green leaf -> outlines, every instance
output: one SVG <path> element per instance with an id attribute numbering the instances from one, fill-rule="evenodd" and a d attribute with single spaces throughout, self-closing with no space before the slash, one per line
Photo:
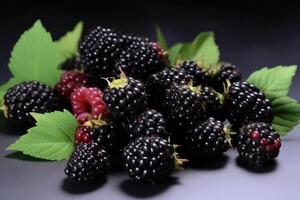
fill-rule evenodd
<path id="1" fill-rule="evenodd" d="M 300 119 L 300 106 L 297 102 L 296 100 L 286 96 L 282 96 L 277 98 L 272 101 L 272 107 L 274 111 L 275 116 L 272 125 L 275 129 L 281 136 L 285 136 L 290 131 L 299 123 Z"/>
<path id="2" fill-rule="evenodd" d="M 17 84 L 23 82 L 15 78 L 10 78 L 8 81 L 0 86 L 0 103 L 2 103 L 3 98 L 7 90 Z"/>
<path id="3" fill-rule="evenodd" d="M 83 22 L 79 22 L 72 31 L 67 32 L 66 35 L 65 35 L 59 39 L 56 43 L 57 44 L 60 51 L 62 57 L 66 60 L 72 58 L 76 56 L 78 52 L 78 47 L 80 39 L 82 34 L 83 28 Z"/>
<path id="4" fill-rule="evenodd" d="M 20 151 L 27 155 L 38 158 L 49 160 L 61 160 L 68 159 L 74 150 L 74 132 L 77 126 L 77 122 L 73 115 L 69 111 L 65 110 L 63 112 L 57 111 L 50 113 L 41 114 L 37 113 L 31 113 L 37 122 L 35 127 L 29 129 L 27 133 L 19 138 L 16 142 L 8 147 L 7 150 L 13 150 Z"/>
<path id="5" fill-rule="evenodd" d="M 296 72 L 297 68 L 297 66 L 293 65 L 291 66 L 277 66 L 272 68 L 268 68 L 266 67 L 259 70 L 251 74 L 247 81 L 248 82 L 254 85 L 264 92 L 268 98 L 268 99 L 272 100 L 278 97 L 287 95 L 290 87 L 292 83 L 292 79 Z"/>
<path id="6" fill-rule="evenodd" d="M 9 68 L 12 74 L 19 80 L 35 80 L 40 81 L 49 85 L 53 87 L 60 77 L 62 71 L 58 69 L 60 63 L 62 62 L 59 50 L 57 46 L 53 41 L 51 35 L 46 31 L 39 19 L 29 30 L 24 32 L 19 39 L 13 49 L 10 59 L 9 64 Z"/>
<path id="7" fill-rule="evenodd" d="M 215 65 L 219 60 L 220 55 L 218 46 L 216 45 L 213 32 L 203 32 L 197 35 L 197 36 L 192 42 L 183 44 L 177 56 L 177 59 L 182 60 L 193 60 L 197 62 L 200 62 L 203 66 L 207 68 L 211 66 L 211 65 Z"/>
<path id="8" fill-rule="evenodd" d="M 156 35 L 157 41 L 158 41 L 161 48 L 166 51 L 168 50 L 168 48 L 166 40 L 159 26 L 157 25 L 155 26 L 156 30 Z"/>
<path id="9" fill-rule="evenodd" d="M 169 60 L 172 65 L 176 64 L 176 61 L 178 57 L 179 53 L 183 47 L 183 44 L 182 43 L 178 43 L 169 48 L 168 52 L 169 58 Z"/>

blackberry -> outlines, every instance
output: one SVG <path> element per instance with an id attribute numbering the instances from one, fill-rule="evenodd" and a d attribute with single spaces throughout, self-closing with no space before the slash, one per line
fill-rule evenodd
<path id="1" fill-rule="evenodd" d="M 139 114 L 146 108 L 147 104 L 147 98 L 144 85 L 141 81 L 136 80 L 130 77 L 126 78 L 124 74 L 122 74 L 120 79 L 116 79 L 108 83 L 109 85 L 104 91 L 103 101 L 105 102 L 108 108 L 114 116 L 116 118 L 123 122 L 127 120 L 135 118 Z"/>
<path id="2" fill-rule="evenodd" d="M 55 91 L 62 97 L 64 101 L 70 104 L 70 100 L 72 92 L 74 92 L 75 89 L 89 85 L 88 84 L 88 79 L 86 75 L 81 73 L 77 71 L 72 71 L 74 70 L 70 71 L 65 71 L 62 75 L 59 81 L 56 85 L 55 87 Z"/>
<path id="3" fill-rule="evenodd" d="M 271 107 L 271 103 L 261 91 L 253 85 L 245 82 L 235 82 L 230 86 L 229 90 L 225 94 L 225 107 L 227 115 L 228 120 L 236 127 L 240 127 L 246 123 L 259 121 L 262 122 L 271 123 L 273 119 L 273 113 Z"/>
<path id="4" fill-rule="evenodd" d="M 224 92 L 224 87 L 226 83 L 227 79 L 230 83 L 239 82 L 240 82 L 242 78 L 242 75 L 240 69 L 236 67 L 236 66 L 229 63 L 222 63 L 213 68 L 212 77 L 210 81 L 210 85 L 219 92 Z"/>
<path id="5" fill-rule="evenodd" d="M 184 70 L 173 68 L 168 68 L 156 73 L 151 75 L 148 79 L 146 83 L 146 89 L 148 96 L 149 94 L 148 99 L 150 106 L 159 110 L 160 110 L 166 95 L 166 90 L 168 89 L 174 84 L 186 83 L 190 81 L 192 77 L 186 74 Z"/>
<path id="6" fill-rule="evenodd" d="M 163 115 L 157 111 L 152 109 L 148 109 L 138 116 L 133 122 L 128 125 L 129 138 L 132 140 L 138 137 L 146 135 L 156 135 L 166 139 L 167 135 L 166 128 L 166 123 L 165 119 Z"/>
<path id="7" fill-rule="evenodd" d="M 61 66 L 61 69 L 66 71 L 75 70 L 81 70 L 83 68 L 82 63 L 80 59 L 80 56 L 76 56 L 76 57 L 66 60 Z"/>
<path id="8" fill-rule="evenodd" d="M 264 165 L 278 156 L 281 145 L 281 141 L 279 136 L 275 130 L 268 124 L 261 122 L 256 123 L 251 123 L 244 126 L 239 130 L 238 144 L 237 148 L 239 153 L 240 158 L 246 163 L 253 166 L 259 167 Z"/>
<path id="9" fill-rule="evenodd" d="M 87 35 L 83 41 L 80 46 L 80 59 L 81 59 L 84 71 L 93 79 L 97 86 L 102 88 L 105 86 L 106 82 L 100 78 L 107 78 L 116 76 L 118 74 L 118 70 L 115 65 L 115 60 L 118 58 L 121 51 L 121 43 L 118 35 L 113 30 L 104 28 L 99 26 L 94 29 Z"/>
<path id="10" fill-rule="evenodd" d="M 93 143 L 89 143 L 83 144 L 77 146 L 74 152 L 69 160 L 65 169 L 65 172 L 67 176 L 80 182 L 81 183 L 86 183 L 91 184 L 103 180 L 105 176 L 107 170 L 110 164 L 110 158 L 108 153 L 104 149 L 100 148 L 97 144 Z"/>
<path id="11" fill-rule="evenodd" d="M 189 84 L 183 85 L 173 85 L 166 95 L 166 100 L 164 104 L 164 107 L 166 111 L 166 116 L 168 120 L 172 125 L 170 126 L 176 129 L 192 127 L 198 122 L 207 118 L 207 115 L 205 111 L 205 104 L 202 96 L 200 90 L 200 86 L 194 87 Z"/>
<path id="12" fill-rule="evenodd" d="M 125 34 L 121 36 L 121 42 L 123 51 L 124 50 L 133 49 L 131 48 L 135 49 L 138 48 L 139 45 L 141 45 L 141 43 L 148 43 L 150 42 L 149 38 L 141 37 L 130 35 L 125 35 Z"/>
<path id="13" fill-rule="evenodd" d="M 121 150 L 121 148 L 125 146 L 124 142 L 127 142 L 125 135 L 121 127 L 116 121 L 116 120 L 111 119 L 101 120 L 103 119 L 99 119 L 97 120 L 93 120 L 91 124 L 92 125 L 89 134 L 93 141 L 99 145 L 100 146 L 105 148 L 110 154 L 117 153 Z"/>
<path id="14" fill-rule="evenodd" d="M 204 85 L 208 84 L 209 76 L 210 75 L 195 62 L 190 60 L 186 60 L 188 61 L 184 61 L 180 66 L 179 64 L 179 68 L 185 70 L 185 72 L 193 77 L 193 83 L 196 85 Z"/>
<path id="15" fill-rule="evenodd" d="M 145 182 L 152 182 L 164 178 L 172 173 L 175 168 L 180 168 L 185 160 L 179 159 L 176 154 L 173 146 L 163 139 L 157 136 L 143 136 L 138 138 L 132 142 L 124 149 L 123 153 L 123 157 L 128 174 L 134 181 Z"/>
<path id="16" fill-rule="evenodd" d="M 203 157 L 213 157 L 221 155 L 223 152 L 227 151 L 230 146 L 230 141 L 229 137 L 230 132 L 227 128 L 223 126 L 222 122 L 213 118 L 209 118 L 204 121 L 199 123 L 194 127 L 189 129 L 185 137 L 184 141 L 185 145 L 184 147 L 188 149 L 188 151 L 192 156 L 196 158 Z"/>
<path id="17" fill-rule="evenodd" d="M 145 81 L 150 75 L 159 71 L 166 67 L 166 60 L 162 54 L 161 51 L 155 43 L 146 43 L 142 42 L 134 45 L 134 46 L 122 51 L 118 60 L 116 66 L 121 68 L 126 75 L 134 78 L 140 80 Z"/>
<path id="18" fill-rule="evenodd" d="M 34 120 L 30 113 L 33 112 L 42 113 L 51 112 L 59 108 L 59 104 L 58 97 L 52 90 L 49 86 L 43 83 L 36 81 L 26 81 L 21 83 L 14 86 L 7 91 L 4 97 L 4 101 L 5 113 L 6 117 L 10 120 L 18 122 L 24 122 L 27 124 L 33 124 Z"/>

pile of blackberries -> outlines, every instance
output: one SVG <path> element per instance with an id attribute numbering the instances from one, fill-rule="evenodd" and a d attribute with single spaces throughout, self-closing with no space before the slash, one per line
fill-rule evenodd
<path id="1" fill-rule="evenodd" d="M 83 183 L 90 183 L 102 180 L 106 173 L 112 165 L 111 159 L 122 157 L 121 165 L 127 170 L 129 177 L 138 182 L 148 182 L 159 181 L 172 173 L 176 169 L 181 169 L 186 160 L 197 161 L 208 158 L 213 159 L 218 157 L 235 145 L 241 158 L 246 165 L 261 167 L 278 156 L 281 143 L 279 136 L 271 126 L 273 115 L 271 103 L 261 91 L 253 85 L 243 81 L 240 70 L 235 66 L 229 63 L 222 62 L 208 69 L 191 60 L 186 60 L 175 66 L 171 66 L 168 59 L 168 55 L 157 43 L 145 38 L 122 34 L 110 29 L 97 27 L 84 37 L 80 46 L 79 55 L 75 58 L 66 62 L 63 66 L 65 71 L 54 90 L 44 84 L 35 81 L 31 82 L 24 82 L 9 89 L 4 98 L 4 102 L 7 117 L 12 120 L 33 122 L 29 112 L 49 112 L 62 108 L 69 108 L 77 119 L 79 124 L 74 134 L 76 148 L 67 165 L 65 172 L 68 176 Z M 188 159 L 181 159 L 176 151 L 179 144 L 183 157 Z"/>

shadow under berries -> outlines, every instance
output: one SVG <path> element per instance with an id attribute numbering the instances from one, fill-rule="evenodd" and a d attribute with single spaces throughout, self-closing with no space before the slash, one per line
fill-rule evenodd
<path id="1" fill-rule="evenodd" d="M 254 173 L 259 173 L 257 174 L 264 173 L 269 173 L 275 170 L 276 170 L 278 164 L 276 160 L 272 160 L 267 162 L 264 166 L 257 167 L 257 166 L 250 165 L 246 163 L 239 157 L 237 157 L 236 160 L 236 164 L 240 167 L 246 170 L 247 171 Z"/>
<path id="2" fill-rule="evenodd" d="M 227 155 L 219 155 L 219 156 L 211 158 L 199 158 L 197 159 L 189 158 L 189 162 L 187 163 L 186 168 L 189 168 L 203 170 L 216 170 L 224 168 L 228 162 L 229 158 Z"/>
<path id="3" fill-rule="evenodd" d="M 101 181 L 97 183 L 93 184 L 81 184 L 78 182 L 74 180 L 68 179 L 70 178 L 64 178 L 61 185 L 61 189 L 65 192 L 69 194 L 83 194 L 87 193 L 92 192 L 102 187 L 107 181 L 107 179 L 105 178 Z"/>
<path id="4" fill-rule="evenodd" d="M 120 189 L 129 196 L 131 197 L 140 198 L 147 198 L 151 197 L 156 196 L 164 192 L 168 189 L 173 185 L 179 184 L 177 178 L 173 177 L 169 177 L 162 180 L 159 180 L 159 182 L 149 183 L 138 183 L 133 181 L 129 179 L 122 181 L 120 185 Z"/>
<path id="5" fill-rule="evenodd" d="M 3 115 L 0 115 L 0 131 L 3 135 L 4 134 L 11 136 L 19 136 L 26 133 L 26 130 L 33 126 L 25 123 L 23 124 L 18 122 L 18 123 L 12 121 L 8 121 Z"/>

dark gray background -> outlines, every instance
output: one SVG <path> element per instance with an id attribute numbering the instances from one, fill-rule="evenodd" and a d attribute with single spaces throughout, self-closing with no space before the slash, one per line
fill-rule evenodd
<path id="1" fill-rule="evenodd" d="M 49 31 L 57 38 L 75 25 L 77 21 L 84 20 L 87 29 L 97 25 L 116 28 L 125 32 L 134 32 L 154 38 L 153 22 L 159 23 L 170 44 L 179 41 L 189 41 L 200 31 L 211 30 L 215 32 L 217 42 L 220 47 L 222 60 L 230 61 L 240 67 L 245 78 L 253 71 L 264 66 L 300 64 L 299 52 L 300 46 L 300 4 L 283 1 L 271 2 L 267 1 L 235 3 L 202 2 L 196 3 L 190 0 L 182 1 L 148 1 L 138 0 L 127 2 L 112 1 L 108 3 L 87 3 L 87 1 L 65 1 L 41 3 L 37 1 L 21 2 L 12 0 L 0 3 L 0 82 L 6 81 L 10 76 L 7 67 L 10 51 L 20 34 L 34 23 L 35 19 L 41 19 Z M 103 184 L 91 187 L 77 185 L 66 180 L 63 171 L 65 162 L 31 162 L 25 157 L 23 162 L 17 159 L 4 157 L 10 153 L 4 150 L 7 146 L 15 141 L 20 131 L 18 127 L 9 126 L 1 117 L 0 122 L 0 195 L 2 200 L 27 199 L 132 199 L 138 198 L 159 199 L 287 199 L 299 199 L 300 171 L 299 143 L 300 137 L 300 127 L 296 128 L 284 139 L 280 155 L 275 164 L 267 167 L 258 173 L 238 166 L 236 160 L 237 153 L 233 150 L 228 152 L 218 163 L 185 170 L 174 174 L 173 178 L 165 183 L 149 186 L 133 184 L 122 171 L 116 170 L 108 176 L 107 181 Z M 300 72 L 297 72 L 290 94 L 294 98 L 300 100 L 299 90 Z"/>

